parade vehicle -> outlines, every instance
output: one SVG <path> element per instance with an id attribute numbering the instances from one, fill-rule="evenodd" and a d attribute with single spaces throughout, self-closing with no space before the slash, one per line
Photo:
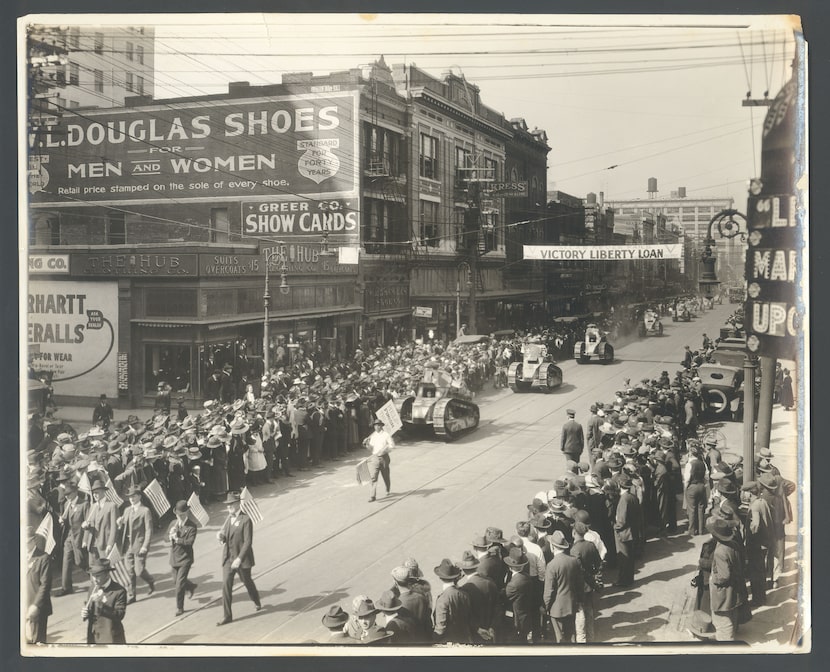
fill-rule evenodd
<path id="1" fill-rule="evenodd" d="M 743 287 L 730 287 L 728 290 L 728 297 L 730 303 L 743 303 L 745 296 L 745 291 Z"/>
<path id="2" fill-rule="evenodd" d="M 663 327 L 662 322 L 657 312 L 651 308 L 644 311 L 642 321 L 639 326 L 639 336 L 644 337 L 650 335 L 663 336 Z"/>
<path id="3" fill-rule="evenodd" d="M 688 305 L 685 301 L 679 301 L 673 314 L 672 319 L 673 322 L 681 321 L 690 322 L 692 315 Z"/>
<path id="4" fill-rule="evenodd" d="M 723 364 L 706 363 L 697 367 L 697 374 L 701 379 L 701 392 L 704 402 L 704 415 L 720 419 L 738 421 L 742 420 L 744 407 L 744 377 L 742 368 Z M 759 396 L 756 388 L 755 405 L 757 410 Z"/>
<path id="5" fill-rule="evenodd" d="M 578 364 L 583 364 L 592 361 L 599 361 L 606 364 L 614 361 L 614 351 L 613 347 L 607 340 L 607 335 L 595 324 L 589 324 L 586 328 L 585 336 L 582 342 L 574 344 L 574 357 Z"/>
<path id="6" fill-rule="evenodd" d="M 563 383 L 563 371 L 553 362 L 552 357 L 548 354 L 546 345 L 536 342 L 526 342 L 523 347 L 522 361 L 510 364 L 508 371 L 508 385 L 513 392 L 540 391 L 549 392 Z"/>
<path id="7" fill-rule="evenodd" d="M 434 435 L 450 441 L 466 431 L 471 431 L 478 426 L 480 418 L 479 408 L 471 399 L 471 393 L 462 386 L 455 385 L 451 374 L 439 368 L 438 362 L 430 362 L 425 369 L 422 380 L 418 385 L 414 395 L 398 398 L 394 402 L 405 431 L 421 428 L 431 429 Z"/>

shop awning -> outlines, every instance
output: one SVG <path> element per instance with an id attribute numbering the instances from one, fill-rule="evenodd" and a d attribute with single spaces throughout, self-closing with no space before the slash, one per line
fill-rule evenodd
<path id="1" fill-rule="evenodd" d="M 477 291 L 476 296 L 476 301 L 481 301 L 501 299 L 511 299 L 519 301 L 536 302 L 541 302 L 544 300 L 542 291 L 514 290 L 507 290 Z M 456 301 L 456 295 L 455 290 L 448 292 L 438 292 L 427 295 L 419 296 L 410 296 L 410 300 L 413 305 L 426 301 Z M 469 290 L 465 289 L 461 293 L 461 297 L 462 301 L 469 300 Z"/>
<path id="2" fill-rule="evenodd" d="M 401 317 L 412 316 L 412 310 L 410 307 L 409 309 L 394 311 L 386 313 L 379 313 L 367 314 L 366 316 L 369 321 L 375 321 L 385 319 L 389 319 Z"/>
<path id="3" fill-rule="evenodd" d="M 269 324 L 297 320 L 315 319 L 345 315 L 351 315 L 363 312 L 363 307 L 359 305 L 351 305 L 335 309 L 330 308 L 318 310 L 274 311 L 269 315 Z M 260 323 L 264 322 L 264 315 L 245 319 L 234 318 L 223 320 L 215 320 L 208 324 L 208 330 L 222 329 L 231 326 L 242 326 Z"/>

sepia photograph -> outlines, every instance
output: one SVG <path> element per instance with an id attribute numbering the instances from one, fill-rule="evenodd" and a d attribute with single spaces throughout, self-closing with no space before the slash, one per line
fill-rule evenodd
<path id="1" fill-rule="evenodd" d="M 650 653 L 810 653 L 811 637 L 807 42 L 798 15 L 300 13 L 32 14 L 17 17 L 20 460 L 20 655 L 27 656 L 537 656 Z"/>

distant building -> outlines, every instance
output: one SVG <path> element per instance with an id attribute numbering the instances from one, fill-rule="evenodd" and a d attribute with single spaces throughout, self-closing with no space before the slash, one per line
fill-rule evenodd
<path id="1" fill-rule="evenodd" d="M 45 90 L 36 96 L 52 103 L 49 107 L 56 112 L 68 109 L 96 107 L 101 108 L 121 107 L 130 96 L 153 97 L 155 86 L 154 62 L 155 44 L 154 29 L 149 26 L 72 25 L 56 27 L 57 26 L 30 26 L 29 39 L 51 45 L 61 56 L 60 62 L 43 67 L 42 80 L 49 83 Z"/>

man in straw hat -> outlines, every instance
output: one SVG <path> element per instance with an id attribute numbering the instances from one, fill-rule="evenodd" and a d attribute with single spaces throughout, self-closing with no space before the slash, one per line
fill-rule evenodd
<path id="1" fill-rule="evenodd" d="M 715 640 L 720 641 L 734 641 L 738 627 L 739 609 L 745 602 L 745 582 L 742 563 L 735 536 L 735 527 L 723 519 L 713 518 L 707 524 L 707 529 L 717 542 L 712 558 L 712 566 L 709 582 L 712 617 L 712 622 L 715 628 Z"/>
<path id="2" fill-rule="evenodd" d="M 188 575 L 194 560 L 193 546 L 197 532 L 197 527 L 189 518 L 188 513 L 190 508 L 185 500 L 179 500 L 174 507 L 175 519 L 168 528 L 167 537 L 171 544 L 170 557 L 170 564 L 174 581 L 176 602 L 176 617 L 184 613 L 184 599 L 186 591 L 192 599 L 197 584 L 189 580 Z"/>
<path id="3" fill-rule="evenodd" d="M 221 626 L 232 622 L 232 593 L 235 574 L 238 572 L 257 611 L 262 609 L 259 593 L 251 575 L 251 570 L 255 563 L 252 545 L 253 539 L 253 522 L 241 509 L 240 494 L 232 492 L 227 495 L 225 502 L 229 514 L 221 530 L 216 535 L 223 547 L 222 565 L 223 569 L 223 604 L 224 618 L 216 624 Z"/>
<path id="4" fill-rule="evenodd" d="M 378 473 L 382 476 L 386 490 L 386 495 L 390 493 L 391 486 L 390 453 L 396 446 L 390 434 L 384 430 L 384 422 L 376 418 L 373 423 L 374 432 L 364 439 L 363 445 L 367 449 L 372 451 L 368 464 L 371 481 L 371 492 L 369 502 L 375 502 L 376 496 Z"/>
<path id="5" fill-rule="evenodd" d="M 434 615 L 434 639 L 441 643 L 451 643 L 468 644 L 473 642 L 472 610 L 469 596 L 459 588 L 457 584 L 462 575 L 462 570 L 448 559 L 444 558 L 439 565 L 434 568 L 435 573 L 441 581 L 443 587 L 435 602 Z"/>
<path id="6" fill-rule="evenodd" d="M 127 603 L 127 592 L 125 588 L 114 581 L 111 576 L 112 569 L 108 560 L 104 559 L 96 559 L 91 564 L 89 570 L 91 582 L 87 601 L 81 610 L 81 618 L 87 622 L 87 644 L 126 644 L 126 638 L 122 621 L 126 613 Z"/>
<path id="7" fill-rule="evenodd" d="M 584 574 L 578 561 L 568 553 L 570 545 L 561 530 L 557 530 L 548 538 L 553 554 L 553 559 L 547 564 L 545 576 L 544 601 L 545 608 L 550 617 L 557 643 L 573 643 L 575 635 L 575 614 L 583 598 L 584 584 Z"/>
<path id="8" fill-rule="evenodd" d="M 146 561 L 153 530 L 152 516 L 149 509 L 141 503 L 141 489 L 136 486 L 131 486 L 126 493 L 129 503 L 122 515 L 117 520 L 117 524 L 120 530 L 120 551 L 124 557 L 131 583 L 126 587 L 128 591 L 128 604 L 134 603 L 136 599 L 136 593 L 137 575 L 149 585 L 148 595 L 152 595 L 156 586 L 153 576 L 146 570 Z"/>

